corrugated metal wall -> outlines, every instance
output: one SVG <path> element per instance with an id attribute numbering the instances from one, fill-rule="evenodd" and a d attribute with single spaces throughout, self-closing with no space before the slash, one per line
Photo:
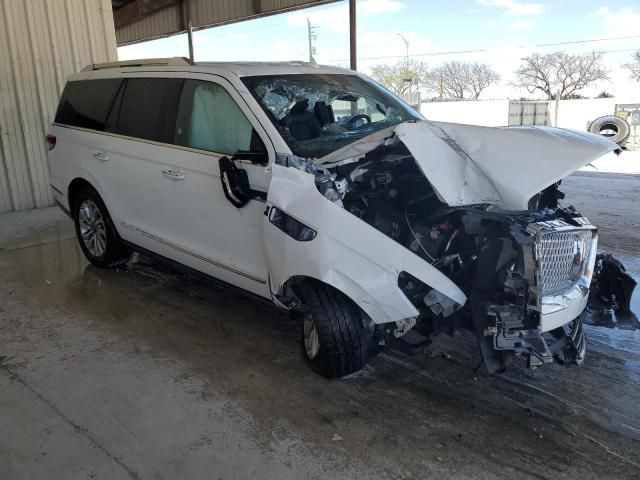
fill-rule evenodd
<path id="1" fill-rule="evenodd" d="M 53 117 L 66 77 L 89 64 L 117 60 L 115 33 L 110 0 L 0 0 L 0 212 L 33 208 L 51 205 L 53 201 L 50 190 L 44 135 Z"/>
<path id="2" fill-rule="evenodd" d="M 225 24 L 278 13 L 293 9 L 314 6 L 337 1 L 338 0 L 259 0 L 256 4 L 255 0 L 191 0 L 191 9 L 193 28 L 199 28 Z M 118 46 L 175 34 L 182 31 L 186 28 L 182 24 L 181 3 L 155 12 L 143 19 L 117 29 L 116 33 Z M 257 13 L 253 8 L 258 7 Z"/>

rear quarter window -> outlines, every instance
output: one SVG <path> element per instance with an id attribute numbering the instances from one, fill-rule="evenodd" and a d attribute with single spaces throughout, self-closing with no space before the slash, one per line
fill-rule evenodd
<path id="1" fill-rule="evenodd" d="M 95 80 L 72 81 L 66 84 L 55 118 L 55 122 L 61 124 L 101 131 L 105 130 L 105 124 L 114 99 L 122 83 L 122 79 L 99 79 Z"/>

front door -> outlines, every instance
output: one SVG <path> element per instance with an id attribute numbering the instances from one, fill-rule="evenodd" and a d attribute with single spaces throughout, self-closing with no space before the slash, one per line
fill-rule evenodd
<path id="1" fill-rule="evenodd" d="M 269 296 L 267 266 L 264 253 L 262 235 L 262 218 L 265 208 L 264 200 L 270 180 L 267 157 L 274 154 L 267 151 L 263 139 L 266 137 L 258 122 L 249 120 L 253 116 L 231 85 L 221 79 L 215 82 L 195 79 L 185 79 L 177 117 L 171 170 L 162 180 L 171 193 L 162 199 L 167 218 L 164 227 L 164 237 L 168 246 L 173 249 L 172 257 L 184 264 L 263 296 Z M 235 165 L 246 170 L 255 198 L 239 209 L 225 198 L 220 176 L 219 159 L 224 156 L 230 157 L 241 152 L 246 160 L 237 160 Z"/>

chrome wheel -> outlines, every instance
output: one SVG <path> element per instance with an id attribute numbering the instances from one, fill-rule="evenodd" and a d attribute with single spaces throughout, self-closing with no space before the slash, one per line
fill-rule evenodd
<path id="1" fill-rule="evenodd" d="M 91 255 L 95 257 L 99 257 L 103 256 L 106 250 L 107 246 L 106 228 L 104 218 L 95 202 L 89 199 L 85 199 L 81 204 L 79 208 L 78 218 L 80 235 L 85 246 Z"/>
<path id="2" fill-rule="evenodd" d="M 316 323 L 311 314 L 305 314 L 303 321 L 303 325 L 304 345 L 306 354 L 309 359 L 314 359 L 318 354 L 320 348 L 319 341 L 319 337 L 316 325 Z"/>

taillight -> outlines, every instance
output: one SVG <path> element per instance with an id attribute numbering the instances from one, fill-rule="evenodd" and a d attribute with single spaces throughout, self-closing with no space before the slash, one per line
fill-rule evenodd
<path id="1" fill-rule="evenodd" d="M 56 143 L 56 138 L 54 135 L 48 134 L 47 134 L 45 138 L 46 138 L 46 143 L 49 151 L 50 151 L 55 147 Z"/>

